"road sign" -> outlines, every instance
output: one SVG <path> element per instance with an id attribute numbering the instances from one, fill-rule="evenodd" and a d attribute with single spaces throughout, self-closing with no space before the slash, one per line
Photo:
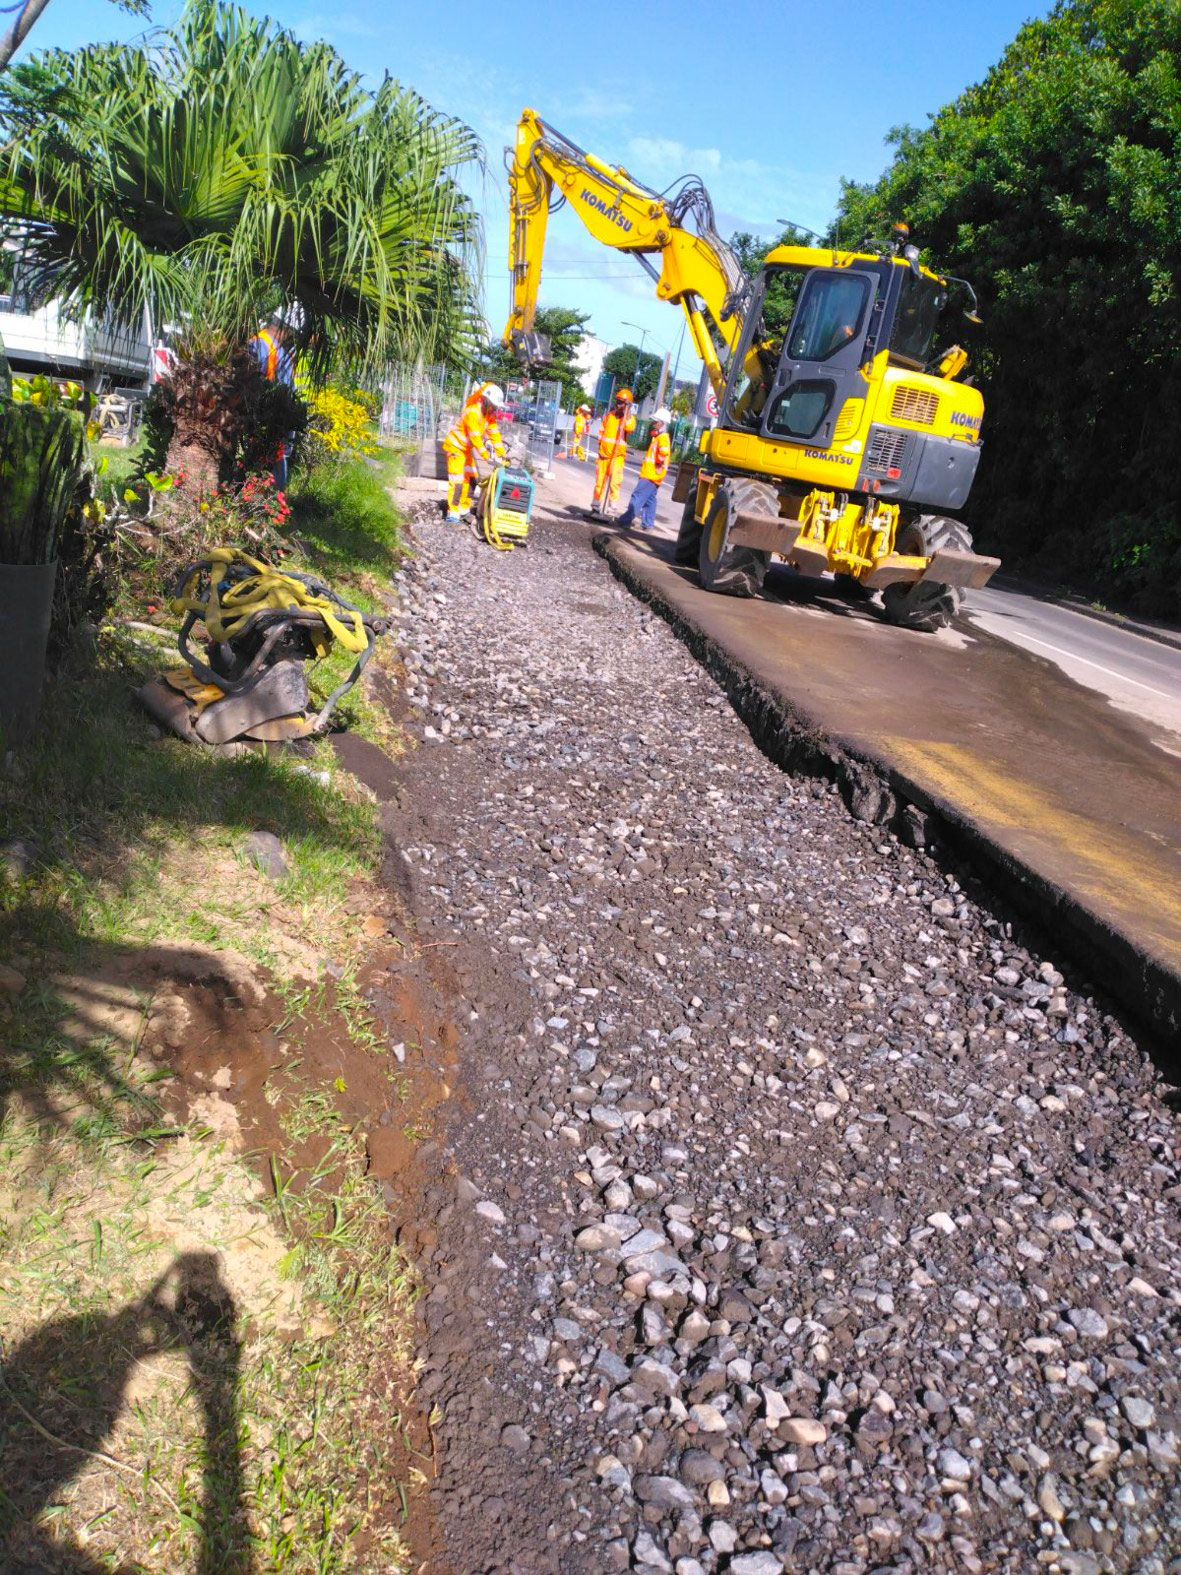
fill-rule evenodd
<path id="1" fill-rule="evenodd" d="M 711 393 L 706 400 L 706 411 L 708 416 L 711 420 L 717 418 L 719 410 L 719 404 L 716 394 Z"/>

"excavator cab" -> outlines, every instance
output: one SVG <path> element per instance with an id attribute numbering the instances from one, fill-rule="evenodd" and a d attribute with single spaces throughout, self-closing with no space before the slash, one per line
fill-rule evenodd
<path id="1" fill-rule="evenodd" d="M 753 283 L 744 326 L 731 360 L 718 430 L 710 436 L 712 455 L 745 468 L 758 469 L 787 480 L 866 493 L 880 499 L 954 510 L 966 500 L 979 459 L 980 396 L 976 390 L 953 380 L 965 363 L 962 355 L 932 364 L 933 347 L 950 297 L 947 282 L 915 264 L 895 257 L 842 254 L 833 266 L 818 266 L 816 251 L 781 248 Z M 795 307 L 788 328 L 779 340 L 766 336 L 762 308 L 768 292 L 787 274 L 795 276 Z"/>

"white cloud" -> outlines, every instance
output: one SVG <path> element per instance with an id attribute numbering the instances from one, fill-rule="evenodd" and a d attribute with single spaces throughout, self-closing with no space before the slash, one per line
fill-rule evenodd
<path id="1" fill-rule="evenodd" d="M 705 182 L 714 201 L 720 228 L 724 234 L 734 229 L 778 230 L 780 218 L 789 218 L 819 230 L 827 224 L 840 188 L 835 173 L 797 170 L 787 166 L 774 166 L 758 159 L 729 157 L 716 147 L 692 147 L 676 139 L 632 135 L 627 144 L 630 171 L 641 183 L 660 190 L 683 175 L 696 174 Z"/>
<path id="2" fill-rule="evenodd" d="M 566 111 L 572 120 L 587 121 L 619 121 L 630 115 L 632 108 L 630 102 L 595 88 L 584 86 L 575 94 L 566 107 Z"/>

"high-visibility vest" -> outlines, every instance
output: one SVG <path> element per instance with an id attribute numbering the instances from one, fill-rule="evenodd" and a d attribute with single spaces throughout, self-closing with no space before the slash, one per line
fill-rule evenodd
<path id="1" fill-rule="evenodd" d="M 598 453 L 600 459 L 610 459 L 614 453 L 618 442 L 620 455 L 624 452 L 627 437 L 634 431 L 636 423 L 635 415 L 630 412 L 622 419 L 613 409 L 604 416 L 601 424 Z"/>
<path id="2" fill-rule="evenodd" d="M 261 330 L 257 336 L 258 340 L 267 347 L 267 357 L 264 375 L 267 381 L 275 381 L 278 373 L 280 347 L 267 330 Z"/>
<path id="3" fill-rule="evenodd" d="M 669 434 L 663 431 L 652 435 L 641 469 L 641 478 L 660 484 L 666 476 L 669 467 L 671 451 L 671 444 Z"/>
<path id="4" fill-rule="evenodd" d="M 489 386 L 485 384 L 478 387 L 468 398 L 458 421 L 443 440 L 444 449 L 469 455 L 477 454 L 489 462 L 504 456 L 504 443 L 494 416 L 490 418 L 484 415 L 482 404 L 485 389 Z"/>
<path id="5" fill-rule="evenodd" d="M 574 432 L 576 440 L 580 440 L 586 432 L 589 421 L 588 417 L 584 412 L 579 411 L 575 413 L 574 422 Z"/>

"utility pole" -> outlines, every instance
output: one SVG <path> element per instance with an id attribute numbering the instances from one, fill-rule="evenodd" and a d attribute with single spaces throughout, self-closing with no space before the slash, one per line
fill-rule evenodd
<path id="1" fill-rule="evenodd" d="M 657 408 L 666 403 L 666 396 L 669 374 L 671 351 L 666 351 L 655 396 L 655 404 Z"/>

